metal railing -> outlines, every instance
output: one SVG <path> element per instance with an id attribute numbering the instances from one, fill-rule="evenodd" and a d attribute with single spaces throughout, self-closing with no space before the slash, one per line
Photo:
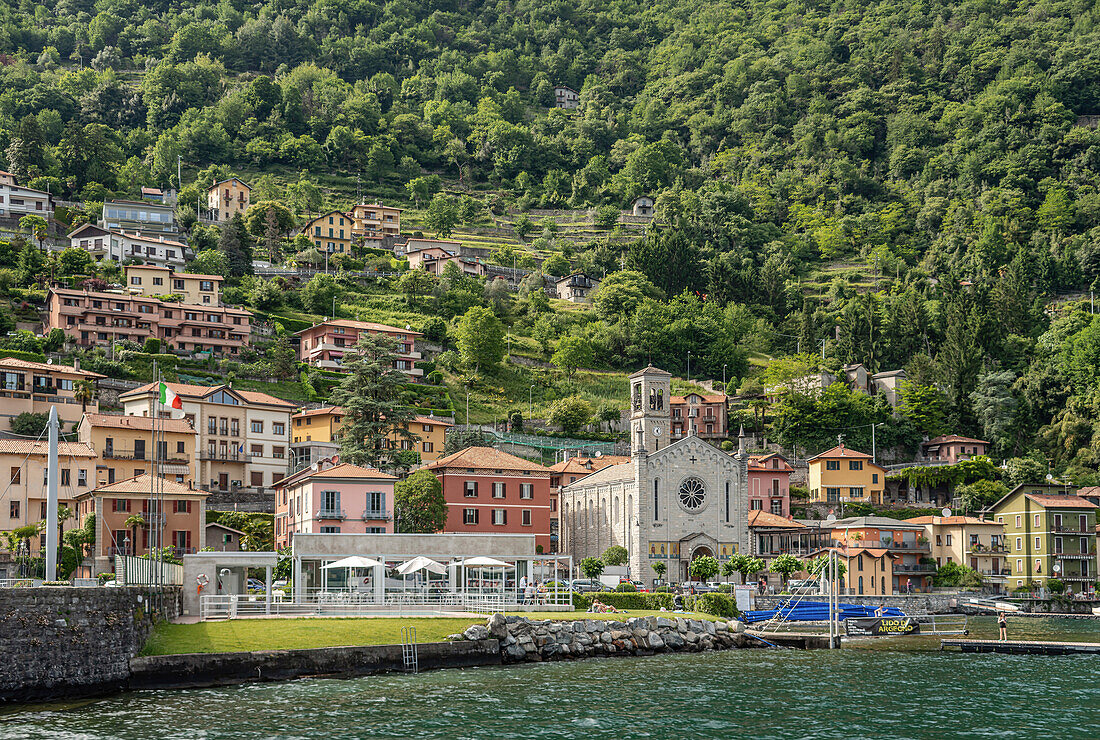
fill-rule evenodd
<path id="1" fill-rule="evenodd" d="M 1076 525 L 1054 525 L 1051 531 L 1058 533 L 1083 534 L 1088 534 L 1090 533 L 1088 529 L 1082 529 Z"/>
<path id="2" fill-rule="evenodd" d="M 235 595 L 205 595 L 200 597 L 200 619 L 228 619 L 261 615 L 310 616 L 352 616 L 362 614 L 391 614 L 396 616 L 448 612 L 487 613 L 530 610 L 563 611 L 573 610 L 571 593 L 564 589 L 538 595 L 528 604 L 517 590 L 499 591 L 451 591 L 444 589 L 426 589 L 404 590 L 387 588 L 381 599 L 373 589 L 310 590 L 298 599 L 281 591 L 273 591 L 270 605 L 262 593 Z"/>
<path id="3" fill-rule="evenodd" d="M 320 509 L 315 514 L 315 519 L 327 519 L 342 520 L 347 518 L 343 509 Z"/>
<path id="4" fill-rule="evenodd" d="M 899 564 L 893 566 L 893 572 L 898 573 L 908 573 L 935 572 L 938 567 L 934 564 Z"/>
<path id="5" fill-rule="evenodd" d="M 368 520 L 387 521 L 393 517 L 385 509 L 365 509 L 362 514 L 362 520 Z"/>
<path id="6" fill-rule="evenodd" d="M 250 453 L 231 451 L 212 451 L 208 449 L 200 452 L 200 459 L 211 461 L 234 461 L 247 462 L 251 457 Z"/>

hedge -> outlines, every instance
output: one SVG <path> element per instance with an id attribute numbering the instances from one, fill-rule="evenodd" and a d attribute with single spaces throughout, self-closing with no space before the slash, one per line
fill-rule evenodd
<path id="1" fill-rule="evenodd" d="M 46 358 L 44 354 L 14 350 L 4 349 L 0 351 L 0 357 L 13 358 L 33 362 L 46 363 Z"/>
<path id="2" fill-rule="evenodd" d="M 288 333 L 293 333 L 312 327 L 314 322 L 283 316 L 281 316 L 254 309 L 253 314 L 255 317 L 275 323 L 281 324 Z"/>
<path id="3" fill-rule="evenodd" d="M 631 610 L 659 610 L 663 608 L 671 611 L 673 607 L 673 599 L 671 594 L 663 593 L 633 593 L 599 592 L 597 593 L 573 594 L 573 604 L 575 609 L 585 611 L 591 607 L 594 598 L 598 597 L 602 603 L 620 609 Z"/>
<path id="4" fill-rule="evenodd" d="M 736 617 L 738 613 L 734 600 L 725 594 L 717 593 L 708 593 L 695 596 L 683 596 L 685 607 L 690 611 L 708 614 L 729 619 Z"/>

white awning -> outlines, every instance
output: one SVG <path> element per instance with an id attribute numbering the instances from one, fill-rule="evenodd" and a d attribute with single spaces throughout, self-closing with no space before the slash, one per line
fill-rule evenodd
<path id="1" fill-rule="evenodd" d="M 502 561 L 488 557 L 476 557 L 470 558 L 463 561 L 455 561 L 455 564 L 470 567 L 503 567 L 514 568 L 514 566 Z"/>

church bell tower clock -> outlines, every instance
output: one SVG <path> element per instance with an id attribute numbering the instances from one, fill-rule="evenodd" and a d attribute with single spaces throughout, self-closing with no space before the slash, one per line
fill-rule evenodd
<path id="1" fill-rule="evenodd" d="M 671 373 L 650 366 L 630 376 L 631 390 L 631 442 L 633 454 L 646 453 L 653 453 L 669 443 L 670 427 L 669 423 L 670 415 L 669 406 L 671 390 Z"/>

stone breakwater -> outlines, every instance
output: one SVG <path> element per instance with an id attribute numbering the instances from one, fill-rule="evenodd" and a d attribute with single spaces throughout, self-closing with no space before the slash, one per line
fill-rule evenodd
<path id="1" fill-rule="evenodd" d="M 531 620 L 497 613 L 488 618 L 486 625 L 473 625 L 461 634 L 451 635 L 448 639 L 474 641 L 495 639 L 499 642 L 502 660 L 507 663 L 527 662 L 621 655 L 649 655 L 665 652 L 693 652 L 764 646 L 744 633 L 744 627 L 740 622 L 715 621 L 653 616 L 629 618 L 625 620 L 585 619 L 559 621 L 551 620 Z"/>

